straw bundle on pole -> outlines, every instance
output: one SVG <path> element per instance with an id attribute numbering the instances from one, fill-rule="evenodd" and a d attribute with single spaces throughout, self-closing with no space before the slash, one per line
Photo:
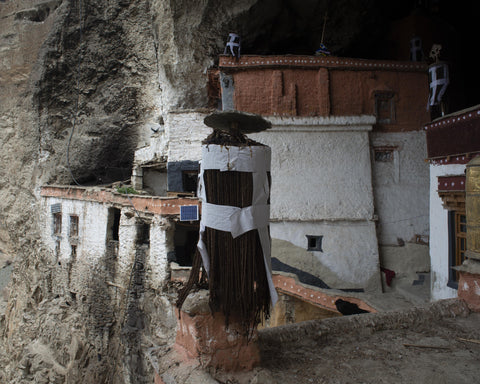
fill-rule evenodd
<path id="1" fill-rule="evenodd" d="M 189 280 L 179 295 L 177 305 L 180 309 L 189 292 L 200 283 L 200 277 L 208 283 L 210 306 L 212 313 L 221 312 L 225 315 L 226 327 L 232 318 L 248 333 L 269 316 L 270 304 L 276 300 L 276 293 L 272 287 L 269 265 L 270 257 L 270 238 L 268 224 L 270 189 L 270 174 L 269 170 L 270 148 L 247 138 L 243 133 L 263 130 L 269 127 L 269 123 L 256 115 L 234 112 L 211 114 L 205 120 L 206 124 L 214 127 L 214 132 L 203 141 L 203 151 L 201 177 L 202 218 L 199 245 L 196 252 Z M 223 217 L 229 212 L 243 216 L 243 222 L 236 223 L 231 217 Z M 241 233 L 228 227 L 230 221 L 232 226 L 243 226 L 251 229 Z M 218 156 L 228 156 L 227 167 Z M 237 160 L 229 160 L 234 154 L 238 154 Z M 260 189 L 255 183 L 265 183 Z M 200 275 L 202 263 L 204 268 Z"/>

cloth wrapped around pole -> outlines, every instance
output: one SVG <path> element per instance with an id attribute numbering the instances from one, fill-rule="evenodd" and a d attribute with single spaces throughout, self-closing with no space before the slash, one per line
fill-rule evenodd
<path id="1" fill-rule="evenodd" d="M 248 333 L 269 316 L 271 304 L 275 304 L 278 297 L 272 282 L 270 261 L 271 241 L 269 231 L 270 191 L 270 169 L 271 149 L 267 146 L 241 136 L 222 131 L 216 131 L 203 142 L 198 194 L 202 204 L 199 240 L 189 281 L 179 295 L 177 306 L 181 306 L 189 292 L 199 281 L 200 266 L 203 265 L 210 296 L 210 305 L 212 312 L 221 312 L 225 315 L 226 327 L 232 318 Z"/>

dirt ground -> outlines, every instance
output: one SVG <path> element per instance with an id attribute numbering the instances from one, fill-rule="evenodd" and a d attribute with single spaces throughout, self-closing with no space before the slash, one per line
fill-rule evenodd
<path id="1" fill-rule="evenodd" d="M 268 356 L 264 361 L 265 367 L 269 372 L 273 383 L 327 383 L 331 384 L 356 383 L 370 383 L 374 384 L 409 383 L 435 384 L 448 383 L 480 383 L 480 314 L 476 313 L 463 318 L 447 318 L 413 328 L 379 331 L 366 335 L 353 334 L 335 335 L 316 344 L 296 350 L 288 350 Z"/>
<path id="2" fill-rule="evenodd" d="M 262 364 L 251 372 L 245 373 L 205 372 L 195 363 L 186 364 L 173 350 L 160 359 L 161 378 L 165 384 L 189 383 L 260 384 L 361 384 L 421 383 L 425 384 L 480 383 L 480 313 L 454 310 L 431 311 L 427 309 L 418 311 L 412 310 L 399 316 L 371 314 L 350 316 L 324 320 L 322 325 L 305 323 L 271 329 L 268 335 L 260 335 Z"/>

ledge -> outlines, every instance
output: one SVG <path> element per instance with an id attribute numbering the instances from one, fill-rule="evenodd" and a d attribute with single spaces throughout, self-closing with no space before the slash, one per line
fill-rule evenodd
<path id="1" fill-rule="evenodd" d="M 248 55 L 242 55 L 238 60 L 230 55 L 220 55 L 219 60 L 219 68 L 226 68 L 238 69 L 247 68 L 259 68 L 284 67 L 311 68 L 322 67 L 357 70 L 388 70 L 418 72 L 427 72 L 428 66 L 424 63 L 419 62 L 403 61 L 374 60 L 329 56 L 325 57 L 301 55 L 274 55 L 270 56 Z"/>
<path id="2" fill-rule="evenodd" d="M 187 205 L 196 205 L 200 206 L 199 198 L 189 197 L 180 198 L 176 197 L 166 197 L 142 195 L 128 195 L 119 193 L 105 188 L 95 187 L 59 186 L 43 186 L 41 189 L 41 196 L 46 197 L 86 201 L 121 205 L 131 207 L 140 212 L 164 215 L 180 215 L 180 206 Z"/>
<path id="3" fill-rule="evenodd" d="M 269 116 L 265 116 L 265 119 L 271 122 L 272 127 L 264 132 L 329 132 L 352 131 L 371 131 L 373 126 L 376 122 L 376 117 L 371 115 L 361 115 L 357 116 L 324 116 L 302 117 L 291 117 Z"/>

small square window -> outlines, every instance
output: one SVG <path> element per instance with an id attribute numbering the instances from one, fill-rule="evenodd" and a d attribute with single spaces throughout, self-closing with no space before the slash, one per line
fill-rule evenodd
<path id="1" fill-rule="evenodd" d="M 393 161 L 393 151 L 391 150 L 375 150 L 375 161 L 378 162 L 389 162 Z"/>
<path id="2" fill-rule="evenodd" d="M 322 242 L 323 236 L 320 236 L 306 235 L 307 239 L 307 250 L 310 251 L 316 251 L 323 252 L 322 247 Z"/>
<path id="3" fill-rule="evenodd" d="M 375 162 L 393 162 L 394 160 L 394 154 L 398 149 L 397 147 L 393 146 L 381 146 L 377 147 L 373 148 Z"/>

